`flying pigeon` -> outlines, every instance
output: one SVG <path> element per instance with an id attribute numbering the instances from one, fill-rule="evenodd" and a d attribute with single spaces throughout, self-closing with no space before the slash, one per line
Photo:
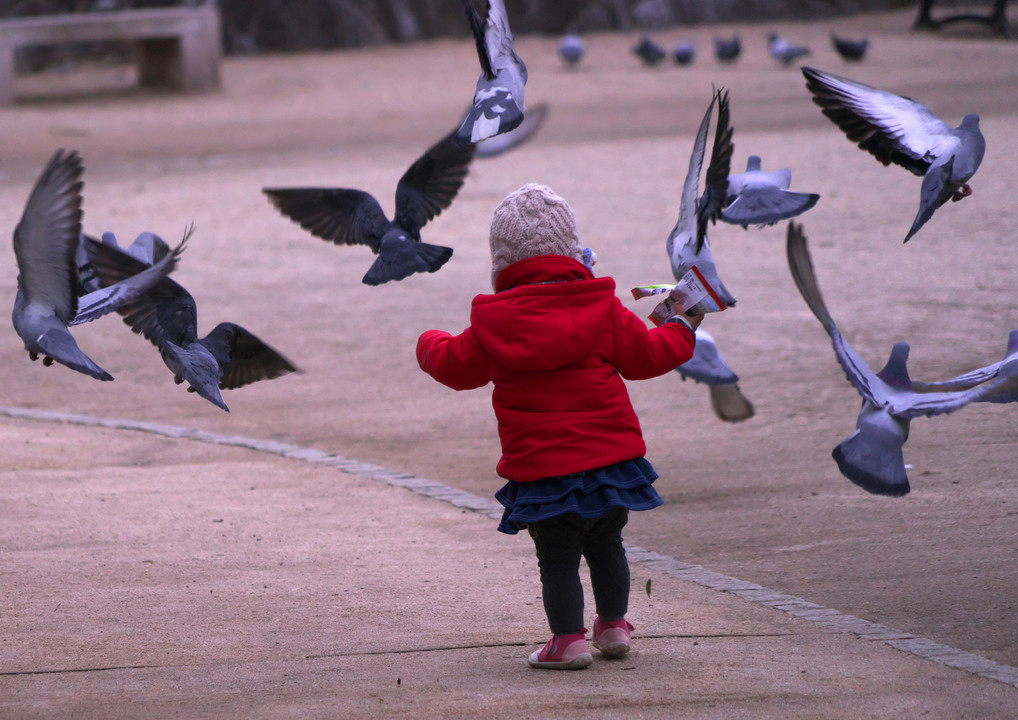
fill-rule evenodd
<path id="1" fill-rule="evenodd" d="M 792 276 L 802 296 L 831 339 L 835 355 L 850 382 L 862 396 L 863 402 L 854 433 L 836 447 L 832 454 L 844 476 L 870 493 L 892 496 L 904 496 L 910 489 L 901 450 L 908 437 L 910 421 L 917 416 L 931 416 L 955 411 L 972 402 L 991 398 L 1014 379 L 1001 377 L 974 387 L 933 392 L 916 392 L 907 370 L 908 344 L 900 341 L 893 346 L 889 360 L 882 370 L 874 374 L 843 337 L 826 307 L 818 285 L 802 226 L 789 222 L 787 238 L 787 256 Z"/>
<path id="2" fill-rule="evenodd" d="M 761 170 L 761 158 L 752 154 L 748 159 L 746 172 L 727 177 L 726 205 L 719 216 L 723 221 L 746 228 L 750 225 L 771 225 L 781 220 L 797 216 L 813 207 L 819 199 L 819 194 L 790 191 L 791 173 L 789 169 L 768 172 Z"/>
<path id="3" fill-rule="evenodd" d="M 927 382 L 913 381 L 913 388 L 918 392 L 937 392 L 967 390 L 994 379 L 996 387 L 993 393 L 980 397 L 978 401 L 998 403 L 1018 402 L 1018 330 L 1012 330 L 1009 335 L 1008 342 L 1004 358 L 1000 361 L 941 382 Z"/>
<path id="4" fill-rule="evenodd" d="M 738 377 L 725 362 L 714 338 L 701 327 L 695 331 L 696 341 L 692 358 L 675 369 L 684 380 L 689 379 L 709 385 L 712 408 L 719 419 L 728 422 L 739 422 L 748 419 L 754 415 L 754 407 L 738 388 Z"/>
<path id="5" fill-rule="evenodd" d="M 811 53 L 809 48 L 798 46 L 781 38 L 774 32 L 769 32 L 767 42 L 767 50 L 771 57 L 776 60 L 787 66 L 801 57 Z"/>
<path id="6" fill-rule="evenodd" d="M 482 23 L 472 0 L 462 0 L 476 42 L 481 68 L 481 73 L 476 85 L 472 108 L 454 135 L 456 144 L 476 143 L 498 134 L 510 131 L 522 122 L 524 115 L 524 87 L 527 81 L 527 70 L 525 64 L 516 54 L 503 0 L 488 0 L 487 22 Z"/>
<path id="7" fill-rule="evenodd" d="M 140 295 L 174 269 L 183 245 L 171 253 L 157 266 L 133 276 L 126 276 L 107 289 L 84 292 L 76 270 L 75 258 L 81 227 L 82 181 L 83 165 L 77 152 L 59 150 L 49 162 L 32 190 L 21 220 L 14 230 L 14 246 L 19 272 L 12 321 L 32 361 L 43 355 L 43 365 L 50 366 L 54 361 L 105 382 L 114 379 L 80 350 L 67 327 L 98 319 Z"/>
<path id="8" fill-rule="evenodd" d="M 125 323 L 136 333 L 141 334 L 158 348 L 163 361 L 173 374 L 176 384 L 188 382 L 188 390 L 229 412 L 219 390 L 238 388 L 256 381 L 275 378 L 298 370 L 291 362 L 243 327 L 229 322 L 222 322 L 203 338 L 197 337 L 197 308 L 193 298 L 180 284 L 165 277 L 143 295 L 118 309 Z M 136 241 L 143 244 L 137 248 L 120 249 L 113 234 L 106 233 L 102 242 L 90 238 L 86 240 L 89 257 L 101 286 L 107 286 L 145 270 L 148 263 L 138 257 L 147 257 L 146 243 L 150 243 L 154 256 L 161 257 L 167 252 L 166 243 L 156 236 L 148 234 Z M 185 236 L 185 241 L 192 231 L 192 227 Z"/>
<path id="9" fill-rule="evenodd" d="M 641 33 L 638 43 L 632 48 L 632 52 L 639 57 L 646 66 L 651 67 L 658 65 L 665 58 L 667 54 L 663 48 L 655 42 L 645 33 Z"/>
<path id="10" fill-rule="evenodd" d="M 968 113 L 957 128 L 952 128 L 936 116 L 925 106 L 909 98 L 882 91 L 867 85 L 808 67 L 802 67 L 807 87 L 813 95 L 813 102 L 822 108 L 823 113 L 842 129 L 847 137 L 886 166 L 892 162 L 923 178 L 919 210 L 904 241 L 908 241 L 932 216 L 935 211 L 949 200 L 959 201 L 973 192 L 967 183 L 978 169 L 985 151 L 985 141 L 979 129 L 979 115 Z"/>
<path id="11" fill-rule="evenodd" d="M 371 286 L 402 279 L 419 272 L 435 272 L 452 256 L 453 249 L 421 242 L 420 229 L 450 205 L 463 184 L 475 152 L 474 144 L 460 145 L 455 142 L 455 133 L 450 133 L 430 148 L 412 164 L 396 185 L 395 218 L 390 222 L 375 198 L 367 192 L 355 189 L 314 187 L 292 188 L 264 188 L 264 192 L 277 209 L 314 235 L 338 245 L 367 245 L 378 256 L 361 281 Z"/>
<path id="12" fill-rule="evenodd" d="M 736 61 L 740 54 L 741 50 L 741 40 L 739 35 L 735 34 L 731 39 L 717 37 L 713 37 L 715 56 L 717 60 L 722 63 L 731 63 Z"/>
<path id="13" fill-rule="evenodd" d="M 542 125 L 547 117 L 549 110 L 548 103 L 540 103 L 527 111 L 522 123 L 510 131 L 481 141 L 475 145 L 475 157 L 483 159 L 495 157 L 518 147 L 531 139 Z"/>
<path id="14" fill-rule="evenodd" d="M 719 149 L 717 139 L 727 135 L 729 142 L 727 148 L 722 148 L 721 153 L 730 153 L 730 134 L 726 133 L 727 113 L 727 94 L 722 91 L 715 91 L 698 130 L 683 187 L 678 220 L 666 241 L 666 247 L 675 279 L 680 280 L 694 264 L 705 279 L 716 291 L 726 306 L 734 306 L 736 300 L 720 281 L 706 236 L 706 221 L 699 222 L 697 196 L 700 174 L 706 147 L 706 138 L 715 103 L 719 103 L 719 116 L 715 134 L 715 150 Z M 704 202 L 698 204 L 703 208 Z"/>
<path id="15" fill-rule="evenodd" d="M 855 40 L 841 37 L 832 32 L 831 37 L 832 45 L 837 53 L 847 62 L 860 62 L 864 57 L 868 47 L 868 39 L 864 38 L 859 40 Z"/>
<path id="16" fill-rule="evenodd" d="M 676 65 L 685 66 L 691 64 L 695 57 L 695 46 L 691 41 L 685 40 L 676 43 L 673 47 L 671 53 L 672 58 Z"/>
<path id="17" fill-rule="evenodd" d="M 559 42 L 557 48 L 557 55 L 570 67 L 574 67 L 583 59 L 585 52 L 585 45 L 582 39 L 578 35 L 572 34 L 567 34 L 562 37 Z"/>

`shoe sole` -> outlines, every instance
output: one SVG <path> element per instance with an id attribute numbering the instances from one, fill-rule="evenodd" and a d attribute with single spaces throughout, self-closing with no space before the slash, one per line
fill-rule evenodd
<path id="1" fill-rule="evenodd" d="M 528 658 L 528 663 L 532 668 L 541 669 L 570 670 L 578 670 L 588 667 L 593 661 L 593 656 L 589 653 L 582 653 L 569 661 L 564 661 L 554 662 L 534 660 Z"/>
<path id="2" fill-rule="evenodd" d="M 594 643 L 594 647 L 600 651 L 603 656 L 610 657 L 620 657 L 626 655 L 630 650 L 630 645 L 622 642 L 608 644 L 602 647 Z"/>

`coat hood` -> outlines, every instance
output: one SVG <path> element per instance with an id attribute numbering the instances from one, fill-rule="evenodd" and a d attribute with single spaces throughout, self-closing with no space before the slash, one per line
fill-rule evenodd
<path id="1" fill-rule="evenodd" d="M 472 304 L 471 325 L 480 343 L 497 362 L 514 371 L 552 370 L 570 365 L 587 357 L 606 331 L 615 297 L 615 282 L 609 277 L 597 278 L 579 261 L 560 255 L 544 255 L 523 260 L 508 266 L 498 276 L 496 294 L 475 296 Z"/>

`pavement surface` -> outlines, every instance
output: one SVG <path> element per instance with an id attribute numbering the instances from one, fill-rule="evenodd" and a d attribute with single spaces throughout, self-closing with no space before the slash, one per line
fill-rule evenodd
<path id="1" fill-rule="evenodd" d="M 428 717 L 847 718 L 871 717 L 1010 718 L 1018 707 L 1018 675 L 1014 669 L 646 551 L 630 548 L 633 586 L 629 618 L 637 626 L 631 654 L 572 672 L 537 671 L 524 661 L 547 637 L 532 546 L 527 536 L 505 537 L 494 530 L 492 502 L 431 481 L 299 446 L 157 424 L 6 410 L 1 422 L 8 468 L 0 472 L 0 605 L 0 718 L 231 718 Z M 86 462 L 66 463 L 68 449 Z"/>

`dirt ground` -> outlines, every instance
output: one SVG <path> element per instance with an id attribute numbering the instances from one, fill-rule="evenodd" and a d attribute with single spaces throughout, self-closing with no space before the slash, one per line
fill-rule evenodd
<path id="1" fill-rule="evenodd" d="M 692 67 L 644 69 L 628 51 L 636 38 L 625 34 L 588 37 L 588 57 L 572 71 L 554 57 L 555 38 L 520 38 L 516 47 L 530 69 L 527 104 L 550 103 L 550 118 L 533 142 L 504 157 L 478 161 L 454 205 L 424 229 L 424 240 L 456 249 L 441 271 L 372 289 L 359 282 L 373 258 L 367 248 L 337 248 L 310 236 L 276 213 L 259 190 L 265 186 L 326 185 L 368 189 L 391 212 L 396 179 L 423 150 L 456 124 L 477 79 L 476 55 L 469 41 L 442 41 L 357 51 L 226 60 L 221 94 L 186 97 L 125 90 L 131 73 L 120 69 L 18 80 L 23 100 L 0 113 L 0 294 L 13 298 L 16 272 L 10 237 L 36 175 L 57 147 L 76 148 L 85 157 L 85 231 L 114 231 L 124 243 L 146 229 L 175 240 L 192 220 L 198 228 L 175 276 L 197 298 L 203 333 L 224 319 L 240 323 L 291 358 L 304 372 L 228 393 L 229 415 L 176 386 L 152 347 L 112 317 L 74 330 L 80 346 L 117 380 L 102 384 L 58 366 L 31 365 L 14 331 L 0 334 L 0 404 L 155 421 L 302 444 L 419 475 L 488 497 L 501 483 L 493 472 L 499 449 L 487 390 L 455 394 L 418 371 L 414 355 L 415 338 L 426 328 L 463 329 L 473 295 L 489 291 L 487 233 L 491 211 L 504 195 L 528 181 L 546 182 L 572 203 L 585 241 L 599 253 L 598 273 L 614 276 L 624 302 L 642 315 L 651 309 L 629 299 L 628 287 L 671 279 L 663 244 L 675 221 L 692 138 L 714 85 L 730 89 L 737 170 L 755 153 L 767 169 L 792 168 L 794 189 L 821 193 L 819 204 L 802 218 L 830 310 L 858 354 L 878 369 L 896 340 L 911 343 L 910 370 L 914 378 L 943 379 L 1001 358 L 1009 331 L 1017 327 L 1014 168 L 1018 163 L 1018 45 L 960 30 L 938 35 L 909 33 L 911 13 L 889 13 L 819 22 L 679 28 L 658 35 L 662 43 L 691 38 L 701 53 Z M 629 385 L 666 505 L 633 518 L 626 539 L 634 544 L 1008 664 L 1018 664 L 1018 495 L 1014 483 L 1018 428 L 1014 406 L 971 406 L 953 415 L 915 421 L 905 450 L 913 492 L 900 500 L 869 496 L 840 475 L 829 453 L 853 429 L 860 400 L 836 364 L 826 335 L 802 302 L 787 272 L 783 224 L 761 230 L 719 225 L 709 233 L 720 274 L 739 301 L 737 308 L 706 320 L 757 413 L 742 425 L 723 424 L 712 415 L 706 389 L 673 375 Z M 916 98 L 953 125 L 968 111 L 979 112 L 988 150 L 969 199 L 948 205 L 906 246 L 901 242 L 917 209 L 920 180 L 897 167 L 885 168 L 850 144 L 810 101 L 799 71 L 770 61 L 763 45 L 771 28 L 815 50 L 808 64 Z M 830 30 L 872 38 L 865 62 L 848 67 L 830 50 Z M 734 66 L 719 66 L 709 54 L 711 37 L 740 31 L 744 57 Z M 60 452 L 94 459 L 101 447 L 69 445 Z M 0 449 L 0 465 L 19 462 Z"/>

